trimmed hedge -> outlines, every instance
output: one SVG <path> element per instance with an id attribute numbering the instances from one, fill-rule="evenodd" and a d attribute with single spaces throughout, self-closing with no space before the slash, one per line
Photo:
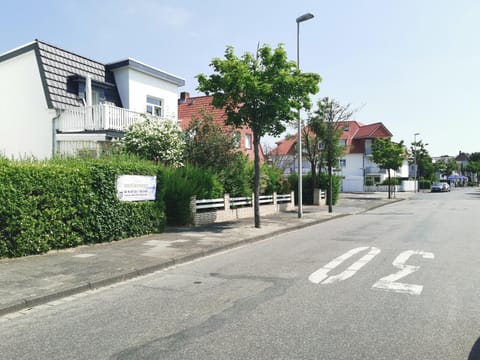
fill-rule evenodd
<path id="1" fill-rule="evenodd" d="M 162 231 L 165 224 L 165 216 L 163 174 L 158 166 L 133 158 L 115 158 L 82 160 L 78 159 L 56 160 L 41 162 L 32 161 L 12 162 L 4 159 L 0 160 L 0 257 L 15 257 L 43 253 L 53 249 L 58 249 L 93 243 L 110 241 Z M 157 200 L 149 202 L 120 202 L 116 197 L 116 177 L 123 174 L 157 175 Z"/>
<path id="2" fill-rule="evenodd" d="M 313 184 L 312 177 L 311 173 L 302 176 L 302 200 L 303 204 L 309 205 L 313 205 Z M 336 204 L 339 198 L 341 186 L 341 177 L 332 174 L 332 183 L 333 187 L 332 192 L 332 205 Z M 329 184 L 329 177 L 327 173 L 322 173 L 318 174 L 317 173 L 318 179 L 319 188 L 326 191 L 327 200 L 326 200 L 328 205 L 328 200 L 329 194 L 328 190 Z M 289 175 L 288 180 L 291 189 L 294 189 L 295 193 L 295 203 L 298 204 L 298 176 L 295 172 Z"/>
<path id="3" fill-rule="evenodd" d="M 224 189 L 215 175 L 208 170 L 189 165 L 179 168 L 163 168 L 165 183 L 165 201 L 167 212 L 167 221 L 168 225 L 189 225 L 193 223 L 191 211 L 191 199 L 194 195 L 198 199 L 207 199 L 223 197 Z"/>

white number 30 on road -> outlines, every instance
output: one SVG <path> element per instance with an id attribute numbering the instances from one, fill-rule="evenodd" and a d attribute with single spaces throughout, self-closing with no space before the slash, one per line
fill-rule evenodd
<path id="1" fill-rule="evenodd" d="M 382 251 L 375 247 L 359 247 L 353 249 L 338 257 L 310 275 L 308 279 L 315 284 L 330 284 L 348 279 L 353 275 Z M 423 289 L 422 285 L 402 283 L 396 281 L 417 271 L 420 266 L 407 265 L 405 264 L 410 257 L 414 255 L 419 255 L 426 259 L 434 259 L 433 253 L 416 250 L 409 250 L 403 252 L 396 257 L 392 265 L 400 270 L 395 273 L 384 277 L 377 281 L 372 287 L 378 289 L 400 293 L 404 293 L 414 295 L 420 295 Z M 328 276 L 329 272 L 354 255 L 369 249 L 368 253 L 351 265 L 344 271 L 336 275 Z"/>

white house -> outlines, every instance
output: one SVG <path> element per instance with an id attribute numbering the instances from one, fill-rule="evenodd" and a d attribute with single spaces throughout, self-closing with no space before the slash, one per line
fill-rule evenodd
<path id="1" fill-rule="evenodd" d="M 122 61 L 104 64 L 98 62 L 59 48 L 41 41 L 36 40 L 0 55 L 0 154 L 9 157 L 18 158 L 25 157 L 48 158 L 55 154 L 73 154 L 81 150 L 99 151 L 102 143 L 120 137 L 129 125 L 143 119 L 142 114 L 178 121 L 177 106 L 179 87 L 184 86 L 185 81 L 181 78 L 130 58 Z"/>
<path id="2" fill-rule="evenodd" d="M 393 136 L 381 122 L 365 125 L 356 121 L 337 122 L 335 125 L 342 133 L 339 140 L 341 144 L 345 149 L 344 155 L 339 159 L 339 163 L 335 173 L 342 177 L 342 192 L 363 192 L 365 184 L 370 182 L 375 184 L 380 183 L 385 180 L 388 176 L 387 170 L 381 169 L 373 162 L 371 154 L 372 144 L 376 138 L 389 138 Z M 269 156 L 275 163 L 284 168 L 286 176 L 291 172 L 297 172 L 296 151 L 297 134 L 284 140 L 277 142 L 277 148 L 272 151 Z M 391 172 L 391 177 L 399 177 L 408 178 L 408 163 L 406 159 L 401 168 Z M 310 164 L 303 155 L 302 173 L 308 173 L 310 170 Z"/>

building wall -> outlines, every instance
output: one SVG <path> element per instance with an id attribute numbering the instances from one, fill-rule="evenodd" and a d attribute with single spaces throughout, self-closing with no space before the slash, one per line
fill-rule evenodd
<path id="1" fill-rule="evenodd" d="M 345 159 L 345 167 L 340 167 L 340 174 L 343 178 L 342 181 L 342 185 L 341 189 L 345 192 L 362 192 L 364 183 L 363 173 L 364 161 L 364 154 L 347 154 L 340 159 Z"/>
<path id="2" fill-rule="evenodd" d="M 4 61 L 0 63 L 0 153 L 10 158 L 34 157 L 40 159 L 49 158 L 52 154 L 53 120 L 56 111 L 48 108 L 36 58 L 33 50 Z"/>
<path id="3" fill-rule="evenodd" d="M 146 113 L 146 99 L 148 95 L 163 100 L 164 107 L 163 112 L 163 117 L 178 120 L 178 86 L 171 83 L 131 68 L 115 69 L 115 78 L 122 102 L 124 107 L 137 112 L 142 113 Z"/>
<path id="4" fill-rule="evenodd" d="M 122 106 L 127 109 L 130 109 L 129 86 L 129 69 L 126 67 L 120 69 L 114 70 L 114 74 L 115 82 L 116 83 L 120 98 L 122 102 Z"/>

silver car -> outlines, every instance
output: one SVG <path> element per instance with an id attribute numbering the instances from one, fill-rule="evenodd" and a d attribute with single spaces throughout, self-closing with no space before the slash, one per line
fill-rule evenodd
<path id="1" fill-rule="evenodd" d="M 448 183 L 434 183 L 431 188 L 431 192 L 448 192 L 450 191 L 450 187 Z"/>

